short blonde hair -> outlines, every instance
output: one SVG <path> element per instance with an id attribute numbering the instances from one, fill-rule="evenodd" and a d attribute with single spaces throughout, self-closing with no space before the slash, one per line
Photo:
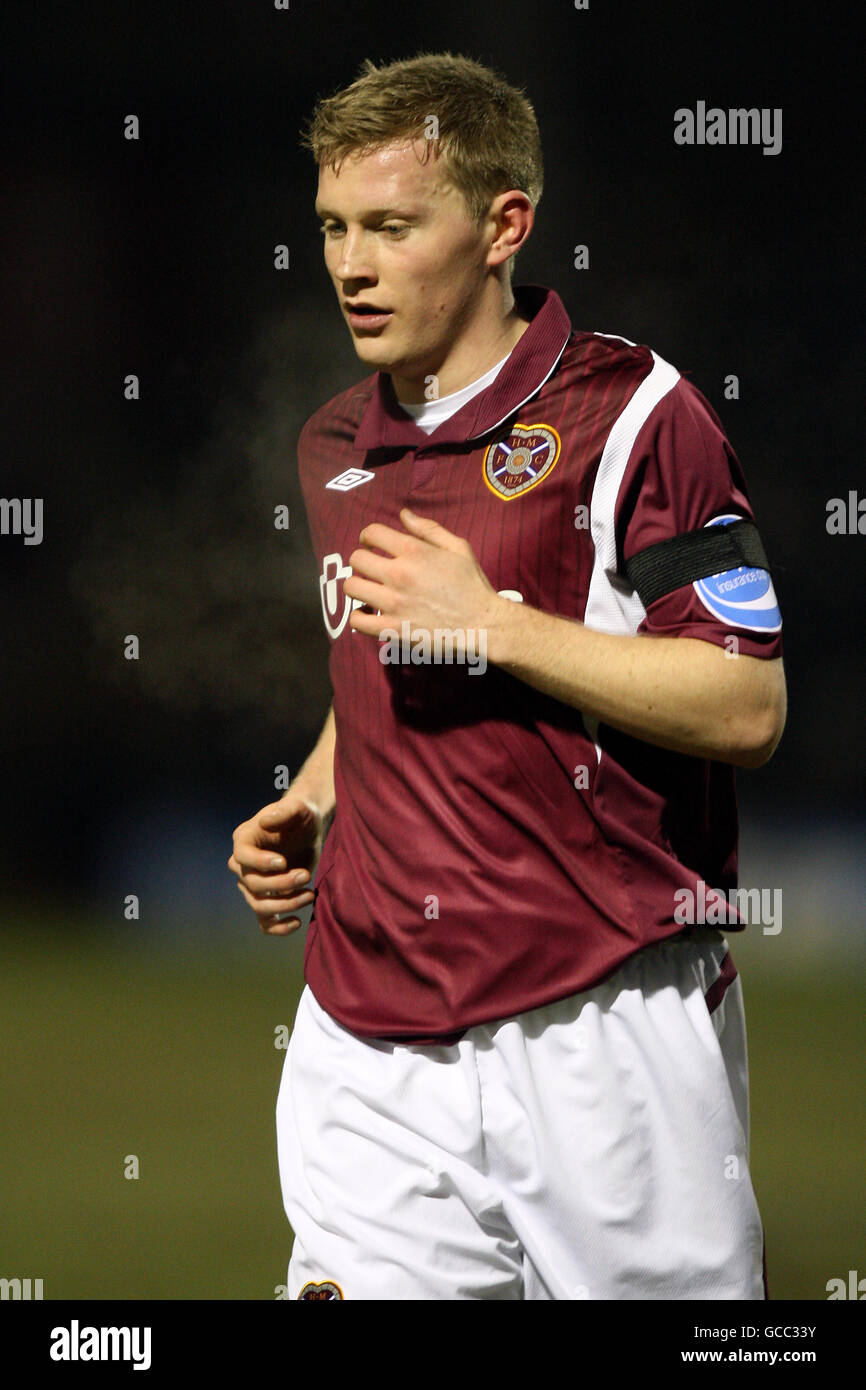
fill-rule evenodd
<path id="1" fill-rule="evenodd" d="M 365 59 L 358 79 L 329 97 L 320 98 L 302 135 L 301 146 L 311 152 L 317 164 L 337 169 L 346 156 L 372 152 L 396 140 L 427 138 L 433 152 L 445 161 L 448 178 L 461 194 L 472 220 L 480 223 L 486 216 L 494 196 L 513 188 L 523 191 L 535 209 L 543 192 L 543 163 L 540 136 L 533 107 L 525 95 L 496 72 L 465 56 L 446 53 L 423 53 L 379 67 Z M 430 137 L 430 117 L 437 118 L 437 136 Z"/>

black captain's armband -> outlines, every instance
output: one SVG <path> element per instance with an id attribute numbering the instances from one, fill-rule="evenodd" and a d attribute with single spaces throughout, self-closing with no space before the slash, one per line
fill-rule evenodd
<path id="1" fill-rule="evenodd" d="M 704 578 L 736 569 L 745 565 L 769 571 L 769 564 L 756 526 L 752 521 L 741 519 L 726 525 L 710 525 L 650 546 L 632 556 L 625 564 L 625 572 L 645 609 L 655 600 L 676 589 Z"/>

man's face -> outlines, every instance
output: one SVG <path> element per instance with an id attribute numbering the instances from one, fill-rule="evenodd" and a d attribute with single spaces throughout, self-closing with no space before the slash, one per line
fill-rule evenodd
<path id="1" fill-rule="evenodd" d="M 359 357 L 371 367 L 416 382 L 437 371 L 475 309 L 486 278 L 487 226 L 473 223 L 460 193 L 448 182 L 442 162 L 434 157 L 422 164 L 425 141 L 395 143 L 362 158 L 348 156 L 338 172 L 321 167 L 316 208 L 323 225 L 325 260 Z M 386 317 L 367 318 L 352 314 L 346 301 L 386 310 Z"/>

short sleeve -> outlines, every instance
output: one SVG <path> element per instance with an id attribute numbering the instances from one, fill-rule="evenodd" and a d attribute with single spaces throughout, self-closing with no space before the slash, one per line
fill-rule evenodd
<path id="1" fill-rule="evenodd" d="M 625 563 L 647 547 L 703 527 L 741 519 L 754 520 L 742 468 L 712 407 L 692 383 L 681 376 L 650 413 L 636 437 L 622 479 L 615 511 L 618 567 L 623 574 Z M 738 652 L 770 659 L 781 655 L 781 616 L 771 577 L 766 570 L 742 565 L 737 569 L 684 585 L 650 603 L 637 631 L 651 634 L 693 637 L 727 647 L 731 636 L 736 636 Z"/>

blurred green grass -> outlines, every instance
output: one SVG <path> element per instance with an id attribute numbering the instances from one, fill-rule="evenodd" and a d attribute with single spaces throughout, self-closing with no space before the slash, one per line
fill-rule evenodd
<path id="1" fill-rule="evenodd" d="M 301 983 L 302 940 L 256 940 L 256 949 L 239 953 L 131 949 L 65 921 L 62 928 L 0 934 L 4 997 L 0 1035 L 3 1069 L 0 1139 L 0 1276 L 43 1279 L 45 1299 L 272 1299 L 283 1282 L 292 1239 L 281 1204 L 276 1158 L 274 1107 L 284 1053 L 274 1047 L 274 1028 L 292 1025 Z M 765 1224 L 771 1297 L 824 1300 L 826 1280 L 866 1266 L 862 1197 L 864 1024 L 861 981 L 853 974 L 781 976 L 754 962 L 746 970 L 735 948 L 745 985 L 752 1086 L 752 1174 Z M 139 1179 L 124 1178 L 124 1159 L 134 1153 L 140 1161 Z"/>

